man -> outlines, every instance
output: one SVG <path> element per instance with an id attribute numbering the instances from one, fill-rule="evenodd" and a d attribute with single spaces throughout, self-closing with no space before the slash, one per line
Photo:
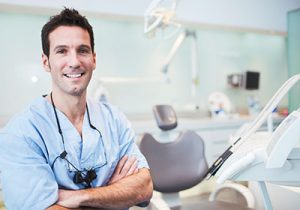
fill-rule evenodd
<path id="1" fill-rule="evenodd" d="M 105 103 L 97 102 L 86 98 L 87 88 L 96 65 L 96 55 L 94 51 L 94 38 L 92 28 L 85 17 L 81 16 L 76 10 L 65 8 L 61 13 L 51 18 L 44 26 L 42 30 L 42 45 L 43 49 L 42 60 L 45 70 L 50 73 L 52 80 L 52 89 L 51 93 L 36 100 L 22 113 L 14 117 L 0 132 L 0 164 L 2 188 L 5 205 L 10 210 L 17 210 L 24 209 L 28 210 L 81 208 L 122 209 L 150 200 L 153 189 L 147 162 L 134 143 L 134 133 L 127 119 L 117 108 Z"/>

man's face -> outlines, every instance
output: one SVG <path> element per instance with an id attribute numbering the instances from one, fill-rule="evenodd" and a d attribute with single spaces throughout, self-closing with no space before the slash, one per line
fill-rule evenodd
<path id="1" fill-rule="evenodd" d="M 53 91 L 57 91 L 64 94 L 70 94 L 68 95 L 78 96 L 85 92 L 91 78 L 92 73 L 96 66 L 96 57 L 91 48 L 90 41 L 89 33 L 85 30 L 79 27 L 75 26 L 60 26 L 49 34 L 49 39 L 50 43 L 49 50 L 49 58 L 44 53 L 42 56 L 43 64 L 46 71 L 50 72 L 52 79 L 52 85 Z"/>

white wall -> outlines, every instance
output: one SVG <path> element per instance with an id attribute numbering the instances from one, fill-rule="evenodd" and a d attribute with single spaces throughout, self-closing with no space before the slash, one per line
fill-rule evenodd
<path id="1" fill-rule="evenodd" d="M 161 70 L 164 59 L 169 51 L 176 37 L 168 40 L 145 38 L 143 34 L 143 23 L 134 21 L 124 21 L 99 18 L 88 18 L 93 26 L 95 35 L 95 50 L 97 54 L 97 67 L 89 91 L 93 93 L 100 78 L 109 77 L 128 79 L 137 78 L 137 82 L 123 83 L 104 82 L 110 94 L 112 103 L 118 105 L 125 113 L 142 115 L 148 112 L 151 117 L 151 110 L 153 105 L 162 103 L 171 104 L 177 109 L 184 111 L 188 104 L 197 104 L 202 112 L 208 112 L 208 96 L 214 91 L 221 91 L 228 95 L 235 107 L 247 107 L 247 96 L 254 94 L 259 97 L 261 103 L 265 104 L 279 86 L 287 79 L 286 54 L 286 40 L 285 36 L 247 32 L 238 32 L 219 29 L 194 29 L 197 35 L 198 64 L 199 84 L 196 89 L 196 97 L 191 96 L 191 40 L 187 39 L 178 50 L 169 67 L 170 83 L 156 82 L 144 82 L 148 79 L 163 78 Z M 0 35 L 0 61 L 1 65 L 0 72 L 0 116 L 11 115 L 21 110 L 36 97 L 49 93 L 51 84 L 49 75 L 43 70 L 41 62 L 41 51 L 40 30 L 49 17 L 48 15 L 38 15 L 7 13 L 0 13 L 0 24 L 2 29 Z M 231 89 L 227 86 L 226 76 L 231 73 L 238 73 L 248 70 L 261 71 L 260 91 L 250 91 Z M 34 83 L 30 80 L 34 76 L 38 77 L 39 81 Z"/>
<path id="2" fill-rule="evenodd" d="M 242 28 L 254 29 L 274 32 L 287 32 L 287 26 L 286 15 L 288 10 L 289 11 L 300 7 L 300 0 L 179 0 L 179 4 L 177 10 L 177 19 L 180 21 L 201 24 L 208 24 Z M 123 15 L 129 16 L 142 17 L 144 12 L 152 0 L 77 0 L 75 1 L 63 0 L 0 0 L 0 10 L 12 10 L 21 7 L 27 6 L 28 9 L 36 13 L 39 12 L 46 12 L 52 9 L 61 9 L 63 5 L 74 7 L 82 11 L 100 14 Z M 38 10 L 31 9 L 39 6 Z"/>

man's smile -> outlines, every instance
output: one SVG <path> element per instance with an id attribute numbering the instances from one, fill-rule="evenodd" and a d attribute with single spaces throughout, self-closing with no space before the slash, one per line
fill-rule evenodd
<path id="1" fill-rule="evenodd" d="M 74 74 L 65 74 L 63 75 L 69 78 L 77 78 L 81 77 L 84 73 L 78 73 Z"/>

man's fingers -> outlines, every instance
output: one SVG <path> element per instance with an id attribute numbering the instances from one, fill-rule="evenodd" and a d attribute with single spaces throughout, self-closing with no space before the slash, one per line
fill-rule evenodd
<path id="1" fill-rule="evenodd" d="M 123 156 L 118 163 L 114 172 L 108 183 L 109 184 L 111 184 L 125 177 L 133 174 L 138 172 L 138 167 L 137 169 L 138 163 L 138 162 L 137 158 L 133 156 L 129 157 L 126 155 L 127 156 Z"/>
<path id="2" fill-rule="evenodd" d="M 137 168 L 138 162 L 136 159 L 129 169 L 126 175 L 127 176 L 132 175 Z"/>
<path id="3" fill-rule="evenodd" d="M 136 157 L 129 157 L 125 164 L 124 164 L 122 169 L 121 170 L 120 174 L 124 176 L 126 176 L 126 175 L 136 160 Z"/>
<path id="4" fill-rule="evenodd" d="M 124 155 L 118 163 L 115 170 L 115 174 L 117 174 L 121 173 L 122 168 L 123 168 L 125 163 L 127 162 L 128 158 L 128 157 L 126 154 L 125 157 Z"/>

